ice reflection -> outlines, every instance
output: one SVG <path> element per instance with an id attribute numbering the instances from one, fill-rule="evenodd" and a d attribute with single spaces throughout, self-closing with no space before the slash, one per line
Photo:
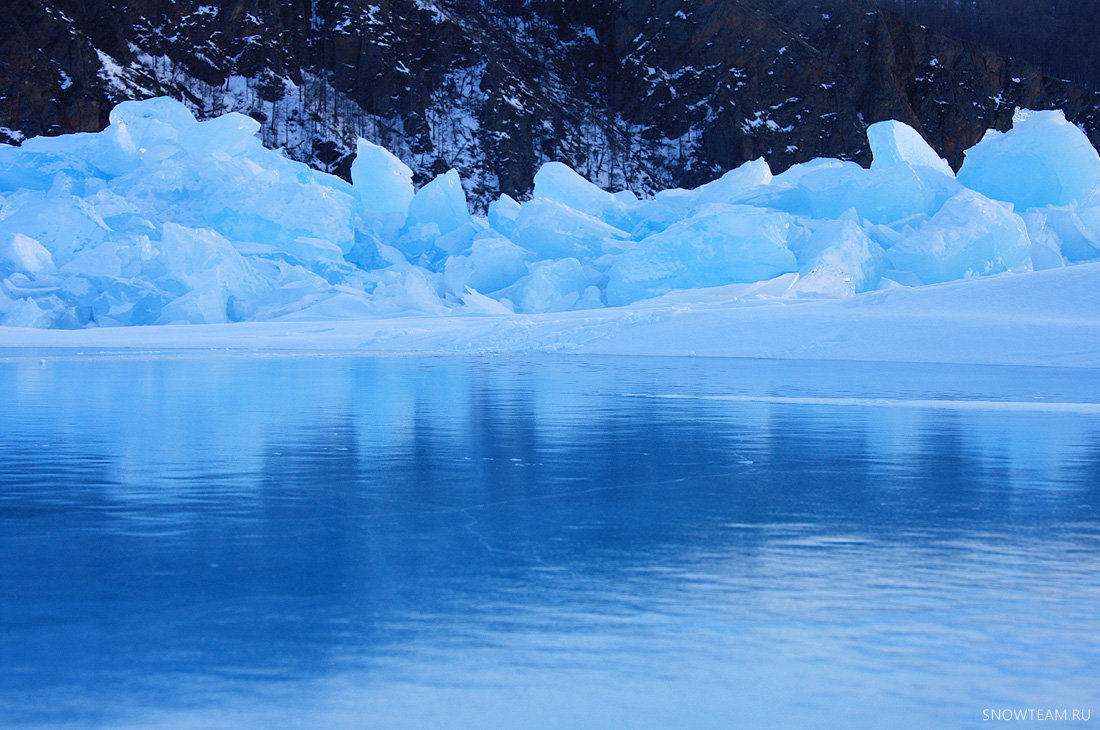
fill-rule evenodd
<path id="1" fill-rule="evenodd" d="M 938 398 L 1095 404 L 1100 373 L 1081 371 L 622 359 L 495 361 L 440 359 L 275 358 L 57 359 L 0 362 L 3 423 L 0 448 L 0 714 L 19 724 L 95 726 L 530 726 L 726 727 L 739 724 L 852 726 L 977 724 L 990 704 L 1096 706 L 1100 658 L 1100 417 L 1088 409 L 1008 411 L 794 403 L 782 398 Z"/>

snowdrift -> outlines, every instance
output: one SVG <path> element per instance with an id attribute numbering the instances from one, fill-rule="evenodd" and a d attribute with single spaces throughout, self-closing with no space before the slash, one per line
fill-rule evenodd
<path id="1" fill-rule="evenodd" d="M 31 139 L 17 147 L 0 145 L 0 325 L 68 329 L 133 325 L 356 318 L 407 313 L 545 313 L 626 305 L 683 290 L 773 281 L 776 298 L 844 299 L 860 292 L 932 284 L 999 273 L 1051 269 L 1100 257 L 1100 155 L 1061 112 L 1018 111 L 1011 132 L 991 132 L 969 152 L 957 176 L 914 130 L 898 122 L 880 122 L 867 130 L 875 161 L 869 169 L 841 160 L 814 160 L 774 176 L 764 160 L 751 161 L 696 190 L 666 190 L 649 199 L 604 191 L 559 162 L 538 171 L 532 198 L 522 204 L 504 195 L 490 206 L 487 218 L 470 215 L 459 175 L 452 169 L 416 191 L 409 168 L 383 148 L 360 139 L 350 185 L 260 146 L 255 120 L 235 113 L 200 122 L 179 102 L 159 98 L 117 105 L 104 132 Z"/>

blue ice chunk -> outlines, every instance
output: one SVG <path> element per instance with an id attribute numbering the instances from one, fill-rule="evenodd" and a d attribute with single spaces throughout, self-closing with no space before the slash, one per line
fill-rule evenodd
<path id="1" fill-rule="evenodd" d="M 195 125 L 197 120 L 184 104 L 170 97 L 163 96 L 140 100 L 123 101 L 113 107 L 109 113 L 109 122 L 113 125 L 122 124 L 128 127 L 136 141 L 147 134 L 175 139 L 179 132 Z"/>
<path id="2" fill-rule="evenodd" d="M 796 258 L 786 244 L 792 219 L 784 213 L 770 212 L 744 206 L 715 205 L 706 208 L 696 216 L 672 225 L 666 230 L 646 238 L 620 256 L 611 266 L 606 292 L 607 302 L 612 305 L 624 304 L 666 293 L 673 290 L 718 286 L 732 283 L 761 281 L 799 269 Z"/>
<path id="3" fill-rule="evenodd" d="M 947 161 L 941 158 L 915 129 L 899 121 L 892 120 L 874 123 L 866 130 L 873 157 L 871 169 L 899 165 L 925 166 L 952 177 L 954 173 Z"/>
<path id="4" fill-rule="evenodd" d="M 868 170 L 857 167 L 831 168 L 825 167 L 808 172 L 799 179 L 797 186 L 808 206 L 782 210 L 815 218 L 836 220 L 853 208 L 861 218 L 876 224 L 893 224 L 916 215 L 932 215 L 951 197 L 960 191 L 961 187 L 952 176 L 930 167 L 902 163 Z"/>
<path id="5" fill-rule="evenodd" d="M 1080 129 L 1066 120 L 1063 112 L 1016 110 L 1012 130 L 1006 133 L 991 131 L 976 145 L 967 151 L 957 178 L 962 184 L 992 199 L 1011 203 L 1019 210 L 1050 205 L 1061 206 L 1083 201 L 1100 182 L 1100 156 Z"/>
<path id="6" fill-rule="evenodd" d="M 637 200 L 632 193 L 618 196 L 600 188 L 561 162 L 549 162 L 542 166 L 535 176 L 533 198 L 538 199 L 553 200 L 575 210 L 596 218 L 617 228 L 627 228 L 631 227 L 630 216 L 631 210 L 637 206 Z"/>
<path id="7" fill-rule="evenodd" d="M 232 156 L 260 147 L 260 139 L 256 136 L 260 129 L 260 123 L 251 117 L 242 114 L 231 112 L 209 120 L 190 125 L 181 130 L 179 137 L 180 146 L 190 154 L 211 154 L 215 153 Z"/>
<path id="8" fill-rule="evenodd" d="M 773 178 L 770 168 L 764 160 L 758 159 L 744 163 L 715 180 L 690 190 L 673 189 L 657 192 L 653 199 L 637 206 L 634 215 L 635 224 L 632 233 L 635 238 L 643 238 L 666 229 L 675 222 L 691 217 L 704 207 L 713 204 L 732 204 L 741 202 L 757 194 L 762 194 Z"/>
<path id="9" fill-rule="evenodd" d="M 762 159 L 756 159 L 744 163 L 738 167 L 726 173 L 719 178 L 696 188 L 692 192 L 692 204 L 694 208 L 717 203 L 734 204 L 742 201 L 745 196 L 761 186 L 769 184 L 774 178 L 767 162 Z"/>
<path id="10" fill-rule="evenodd" d="M 499 292 L 499 297 L 511 301 L 517 311 L 528 313 L 556 312 L 603 306 L 597 284 L 600 278 L 598 272 L 571 257 L 548 261 L 541 261 L 530 266 L 530 273 L 514 285 Z"/>
<path id="11" fill-rule="evenodd" d="M 378 222 L 382 232 L 392 234 L 403 228 L 414 193 L 411 169 L 385 148 L 360 138 L 357 143 L 357 153 L 351 168 L 353 185 L 359 197 L 364 212 L 369 218 Z"/>
<path id="12" fill-rule="evenodd" d="M 11 299 L 0 293 L 0 326 L 34 328 L 48 328 L 52 326 L 56 318 L 55 309 L 44 302 L 45 306 L 41 306 L 35 299 L 28 297 L 16 299 Z"/>
<path id="13" fill-rule="evenodd" d="M 741 198 L 744 204 L 777 210 L 801 217 L 834 220 L 839 220 L 848 210 L 855 210 L 859 217 L 873 224 L 893 225 L 916 216 L 931 216 L 952 196 L 962 189 L 950 173 L 929 165 L 914 165 L 904 160 L 891 164 L 881 164 L 868 170 L 852 162 L 828 159 L 820 159 L 793 166 L 783 173 L 774 177 L 770 185 L 758 187 Z"/>
<path id="14" fill-rule="evenodd" d="M 521 205 L 507 194 L 502 194 L 498 199 L 490 203 L 488 207 L 488 221 L 491 228 L 506 236 L 510 236 L 516 219 L 520 213 Z"/>
<path id="15" fill-rule="evenodd" d="M 43 196 L 27 189 L 8 196 L 7 203 L 0 211 L 0 236 L 22 234 L 39 242 L 50 252 L 57 266 L 63 265 L 78 251 L 99 245 L 113 232 L 98 213 L 93 203 L 81 197 L 70 195 Z"/>
<path id="16" fill-rule="evenodd" d="M 1067 262 L 1062 253 L 1062 241 L 1059 236 L 1048 224 L 1048 219 L 1044 209 L 1032 209 L 1024 212 L 1021 216 L 1025 222 L 1031 243 L 1030 253 L 1033 269 L 1037 271 L 1067 266 Z"/>
<path id="17" fill-rule="evenodd" d="M 1037 239 L 1058 251 L 1065 259 L 1071 262 L 1087 261 L 1100 257 L 1100 238 L 1081 217 L 1078 211 L 1072 207 L 1051 207 L 1037 208 L 1026 211 L 1024 217 L 1033 241 Z"/>
<path id="18" fill-rule="evenodd" d="M 460 295 L 469 287 L 481 293 L 492 293 L 511 285 L 528 273 L 527 264 L 533 257 L 531 253 L 493 231 L 488 231 L 477 235 L 467 253 L 448 258 L 445 264 L 444 279 L 448 289 Z"/>
<path id="19" fill-rule="evenodd" d="M 470 222 L 471 218 L 458 172 L 453 169 L 434 179 L 415 193 L 408 207 L 407 228 L 434 224 L 438 227 L 439 235 L 444 235 Z"/>
<path id="20" fill-rule="evenodd" d="M 800 294 L 836 297 L 843 297 L 875 288 L 885 271 L 891 266 L 883 248 L 866 233 L 855 215 L 847 215 L 836 221 L 801 221 L 807 228 L 802 236 L 791 235 L 790 247 L 797 257 L 800 275 L 794 290 Z"/>
<path id="21" fill-rule="evenodd" d="M 1100 186 L 1097 186 L 1090 195 L 1076 210 L 1077 217 L 1080 222 L 1083 229 L 1088 235 L 1091 240 L 1100 240 Z"/>
<path id="22" fill-rule="evenodd" d="M 783 188 L 797 185 L 805 175 L 823 170 L 833 170 L 838 171 L 845 170 L 852 171 L 862 169 L 860 165 L 851 161 L 832 158 L 818 158 L 806 162 L 794 164 L 784 172 L 773 176 L 771 183 L 772 188 Z"/>
<path id="23" fill-rule="evenodd" d="M 535 198 L 522 205 L 514 223 L 510 237 L 515 243 L 536 254 L 539 258 L 552 259 L 575 258 L 582 260 L 596 258 L 606 253 L 621 250 L 624 241 L 630 239 L 627 233 L 593 216 L 586 214 L 557 201 L 546 198 Z"/>
<path id="24" fill-rule="evenodd" d="M 889 258 L 895 268 L 913 272 L 923 283 L 928 284 L 1003 272 L 1030 270 L 1032 266 L 1030 258 L 1031 243 L 1024 220 L 1004 204 L 985 197 L 971 190 L 964 190 L 949 200 L 926 225 L 914 231 L 903 241 L 887 249 Z"/>

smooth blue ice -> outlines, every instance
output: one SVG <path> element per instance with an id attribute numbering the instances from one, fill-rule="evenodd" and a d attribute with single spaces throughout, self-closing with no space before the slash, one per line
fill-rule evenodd
<path id="1" fill-rule="evenodd" d="M 467 252 L 447 258 L 444 269 L 444 282 L 451 291 L 463 291 L 468 287 L 482 293 L 492 293 L 509 286 L 528 273 L 527 263 L 533 256 L 507 238 L 492 231 L 488 231 L 475 237 Z"/>
<path id="2" fill-rule="evenodd" d="M 436 231 L 435 236 L 441 236 L 451 233 L 471 220 L 467 202 L 458 172 L 452 169 L 434 179 L 416 192 L 408 206 L 408 216 L 406 225 L 409 229 L 434 226 Z"/>
<path id="3" fill-rule="evenodd" d="M 746 162 L 715 180 L 692 190 L 692 210 L 706 205 L 719 203 L 734 204 L 742 201 L 743 197 L 760 186 L 764 186 L 771 182 L 773 177 L 770 167 L 764 159 L 757 159 Z"/>
<path id="4" fill-rule="evenodd" d="M 574 309 L 594 308 L 602 306 L 600 291 L 597 285 L 600 280 L 600 273 L 591 266 L 584 266 L 576 257 L 548 261 L 543 261 L 530 265 L 530 273 L 515 284 L 496 293 L 501 299 L 511 302 L 517 311 L 535 313 L 558 312 Z"/>
<path id="5" fill-rule="evenodd" d="M 1091 707 L 1095 725 L 1100 695 L 1100 372 L 1081 369 L 652 358 L 463 359 L 457 358 L 58 358 L 36 353 L 0 359 L 0 496 L 0 723 L 6 727 L 73 730 L 195 728 L 461 729 L 570 728 L 976 728 L 1021 724 L 982 722 L 983 705 Z"/>
<path id="6" fill-rule="evenodd" d="M 491 228 L 506 236 L 511 235 L 513 225 L 521 209 L 520 204 L 511 197 L 505 194 L 488 205 L 487 220 Z"/>
<path id="7" fill-rule="evenodd" d="M 602 190 L 559 161 L 538 170 L 531 199 L 521 202 L 505 195 L 490 204 L 487 219 L 471 214 L 459 174 L 451 170 L 416 189 L 410 168 L 381 146 L 359 139 L 349 184 L 261 147 L 254 119 L 234 113 L 199 122 L 183 104 L 166 98 L 119 103 L 102 133 L 33 138 L 16 147 L 0 145 L 0 325 L 67 328 L 154 324 L 357 317 L 399 313 L 538 312 L 627 304 L 658 294 L 796 274 L 783 296 L 846 297 L 881 286 L 918 285 L 997 273 L 1046 269 L 1100 258 L 1100 158 L 1083 133 L 1057 112 L 1018 112 L 1008 133 L 991 132 L 969 152 L 958 177 L 914 129 L 894 120 L 867 128 L 873 161 L 869 169 L 843 160 L 810 160 L 775 176 L 765 160 L 752 160 L 697 188 L 660 191 L 648 199 Z"/>

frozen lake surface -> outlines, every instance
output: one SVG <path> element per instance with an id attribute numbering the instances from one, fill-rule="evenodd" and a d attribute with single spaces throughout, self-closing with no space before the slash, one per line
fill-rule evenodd
<path id="1" fill-rule="evenodd" d="M 0 359 L 0 726 L 81 728 L 520 727 L 980 727 L 985 708 L 1100 708 L 1100 370 L 668 358 L 543 357 L 502 359 L 245 356 L 77 357 L 62 351 L 18 350 Z"/>

